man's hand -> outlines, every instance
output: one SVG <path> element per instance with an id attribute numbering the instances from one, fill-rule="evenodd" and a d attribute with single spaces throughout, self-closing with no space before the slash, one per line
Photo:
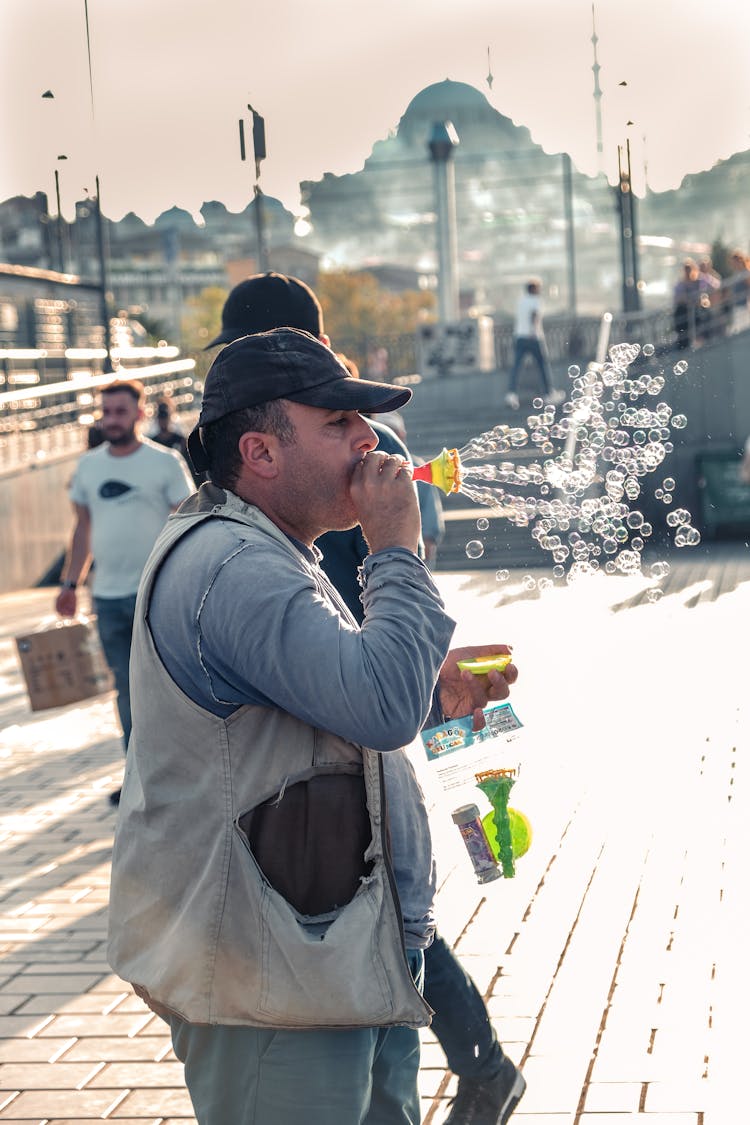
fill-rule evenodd
<path id="1" fill-rule="evenodd" d="M 55 604 L 55 609 L 59 616 L 67 618 L 74 617 L 76 613 L 77 605 L 77 594 L 76 590 L 68 587 L 62 587 L 59 592 Z"/>
<path id="2" fill-rule="evenodd" d="M 507 645 L 494 644 L 462 647 L 450 650 L 440 672 L 438 683 L 443 711 L 447 718 L 456 718 L 473 714 L 473 731 L 479 731 L 486 725 L 482 710 L 490 701 L 502 700 L 508 697 L 510 686 L 517 680 L 518 670 L 512 662 L 501 672 L 494 669 L 487 674 L 479 675 L 458 668 L 457 661 L 472 658 L 501 654 L 510 654 L 511 650 Z"/>
<path id="3" fill-rule="evenodd" d="M 351 494 L 362 530 L 372 553 L 394 546 L 404 547 L 416 553 L 420 534 L 420 515 L 416 490 L 411 478 L 411 470 L 401 457 L 389 455 L 371 450 L 353 470 Z"/>

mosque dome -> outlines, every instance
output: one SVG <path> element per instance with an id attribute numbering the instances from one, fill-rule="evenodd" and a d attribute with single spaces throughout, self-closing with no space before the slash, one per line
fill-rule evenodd
<path id="1" fill-rule="evenodd" d="M 447 79 L 422 89 L 409 103 L 398 125 L 397 136 L 400 141 L 411 147 L 426 146 L 431 127 L 435 122 L 452 121 L 461 142 L 469 145 L 486 143 L 489 132 L 496 139 L 503 134 L 507 145 L 518 144 L 523 133 L 523 143 L 529 144 L 530 138 L 527 130 L 517 126 L 493 107 L 482 92 L 468 84 Z"/>

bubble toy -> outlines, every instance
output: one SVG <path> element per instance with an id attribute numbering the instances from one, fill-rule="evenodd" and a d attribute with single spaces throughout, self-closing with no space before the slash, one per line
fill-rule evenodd
<path id="1" fill-rule="evenodd" d="M 477 785 L 488 798 L 493 810 L 482 818 L 482 822 L 488 842 L 501 867 L 504 878 L 512 878 L 515 874 L 515 858 L 522 856 L 527 851 L 531 841 L 531 826 L 525 815 L 509 808 L 508 803 L 509 796 L 516 779 L 516 770 L 512 769 L 487 770 L 476 775 Z"/>
<path id="2" fill-rule="evenodd" d="M 441 489 L 447 494 L 460 491 L 462 478 L 462 471 L 460 458 L 457 449 L 443 449 L 439 455 L 425 464 L 417 467 L 413 470 L 412 479 L 418 481 L 425 481 Z"/>

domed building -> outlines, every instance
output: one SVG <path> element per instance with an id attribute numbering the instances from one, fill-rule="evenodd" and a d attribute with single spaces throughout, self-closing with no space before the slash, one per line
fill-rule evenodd
<path id="1" fill-rule="evenodd" d="M 483 93 L 468 84 L 447 79 L 424 88 L 414 97 L 407 107 L 397 127 L 396 136 L 403 146 L 417 150 L 422 154 L 434 122 L 452 121 L 464 148 L 484 150 L 490 138 L 496 146 L 506 148 L 535 148 L 527 128 L 517 126 L 508 118 L 492 107 Z"/>
<path id="2" fill-rule="evenodd" d="M 548 154 L 532 140 L 529 131 L 494 109 L 482 92 L 465 83 L 447 79 L 424 88 L 409 103 L 392 136 L 376 142 L 361 171 L 347 176 L 325 175 L 320 181 L 301 183 L 302 199 L 309 209 L 314 233 L 311 237 L 337 266 L 351 268 L 394 266 L 412 270 L 417 284 L 434 287 L 437 267 L 434 175 L 427 144 L 435 123 L 452 122 L 460 141 L 454 151 L 460 287 L 464 306 L 480 305 L 509 311 L 514 307 L 522 280 L 541 269 L 537 249 L 540 240 L 550 242 L 550 223 L 563 221 L 561 157 Z M 544 267 L 546 284 L 564 291 L 566 271 L 564 235 L 554 233 L 555 255 L 546 254 Z"/>

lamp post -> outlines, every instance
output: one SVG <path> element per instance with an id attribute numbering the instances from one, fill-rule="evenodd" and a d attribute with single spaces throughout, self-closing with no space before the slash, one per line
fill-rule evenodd
<path id="1" fill-rule="evenodd" d="M 622 269 L 622 299 L 624 312 L 635 312 L 640 309 L 639 266 L 637 244 L 636 215 L 636 201 L 632 191 L 630 143 L 627 139 L 624 162 L 622 146 L 618 146 L 618 166 L 619 182 L 615 189 L 620 227 L 621 261 Z"/>
<path id="2" fill-rule="evenodd" d="M 105 354 L 103 369 L 106 374 L 112 373 L 114 369 L 112 359 L 110 334 L 110 317 L 106 255 L 101 205 L 99 178 L 97 173 L 95 180 L 95 190 L 94 209 L 96 226 L 97 252 L 99 267 L 99 277 L 100 315 L 102 320 Z M 55 168 L 55 183 L 57 195 L 59 249 L 62 269 L 62 244 L 59 181 L 58 168 Z M 47 90 L 40 96 L 44 99 L 55 99 L 54 92 Z M 68 159 L 63 154 L 57 160 Z"/>
<path id="3" fill-rule="evenodd" d="M 458 289 L 455 184 L 455 174 L 452 156 L 460 140 L 451 122 L 438 122 L 433 124 L 428 143 L 428 148 L 434 169 L 438 240 L 438 300 L 439 320 L 442 325 L 459 319 L 459 296 Z"/>
<path id="4" fill-rule="evenodd" d="M 60 272 L 65 273 L 67 264 L 67 255 L 65 250 L 64 223 L 61 210 L 60 183 L 59 170 L 57 165 L 54 170 L 55 187 L 56 195 L 57 217 L 56 226 L 57 232 L 58 254 Z M 57 155 L 57 162 L 67 160 L 67 155 Z"/>
<path id="5" fill-rule="evenodd" d="M 268 272 L 270 267 L 268 250 L 265 235 L 265 220 L 263 198 L 263 194 L 259 183 L 261 162 L 266 156 L 265 120 L 249 103 L 247 107 L 252 115 L 252 128 L 255 166 L 254 199 L 254 213 L 256 229 L 258 268 L 259 272 Z M 239 121 L 240 153 L 242 162 L 246 160 L 244 121 L 241 117 Z"/>

